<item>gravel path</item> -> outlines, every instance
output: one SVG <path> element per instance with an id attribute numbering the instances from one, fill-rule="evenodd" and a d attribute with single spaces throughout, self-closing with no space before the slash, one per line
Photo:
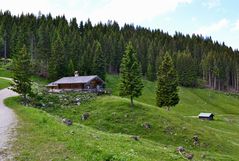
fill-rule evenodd
<path id="1" fill-rule="evenodd" d="M 17 96 L 17 93 L 13 92 L 13 91 L 6 88 L 1 90 L 0 91 L 0 161 L 7 160 L 9 159 L 9 155 L 10 155 L 7 151 L 8 148 L 10 147 L 9 142 L 11 140 L 15 126 L 17 125 L 17 121 L 15 113 L 10 109 L 4 105 L 3 100 L 9 97 L 13 96 Z"/>

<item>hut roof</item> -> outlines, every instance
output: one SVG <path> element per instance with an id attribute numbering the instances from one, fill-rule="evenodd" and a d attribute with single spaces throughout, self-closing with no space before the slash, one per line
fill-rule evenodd
<path id="1" fill-rule="evenodd" d="M 201 113 L 197 116 L 202 117 L 210 117 L 215 115 L 212 113 Z"/>
<path id="2" fill-rule="evenodd" d="M 53 82 L 50 83 L 46 86 L 50 87 L 54 87 L 58 85 Z"/>
<path id="3" fill-rule="evenodd" d="M 102 82 L 103 83 L 104 81 L 96 75 L 91 75 L 93 76 L 76 76 L 68 77 L 64 77 L 58 80 L 47 85 L 48 86 L 57 86 L 57 84 L 68 84 L 83 83 L 87 83 L 94 79 L 96 79 Z"/>

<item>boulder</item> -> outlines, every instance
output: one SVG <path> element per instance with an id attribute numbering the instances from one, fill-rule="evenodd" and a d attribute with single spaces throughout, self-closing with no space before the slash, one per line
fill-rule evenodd
<path id="1" fill-rule="evenodd" d="M 192 160 L 194 155 L 191 153 L 186 153 L 185 156 L 187 159 Z"/>
<path id="2" fill-rule="evenodd" d="M 194 135 L 193 138 L 193 144 L 195 145 L 199 145 L 199 137 L 196 135 Z"/>
<path id="3" fill-rule="evenodd" d="M 73 124 L 73 122 L 69 119 L 64 118 L 63 120 L 62 118 L 62 122 L 69 126 Z"/>
<path id="4" fill-rule="evenodd" d="M 136 141 L 139 141 L 140 139 L 140 137 L 138 136 L 131 136 L 132 139 Z"/>
<path id="5" fill-rule="evenodd" d="M 143 126 L 145 129 L 150 129 L 152 127 L 151 124 L 147 123 L 144 123 Z"/>
<path id="6" fill-rule="evenodd" d="M 82 113 L 81 120 L 87 120 L 89 118 L 90 114 L 87 112 L 83 114 Z"/>
<path id="7" fill-rule="evenodd" d="M 177 151 L 180 152 L 184 152 L 185 150 L 185 148 L 181 146 L 179 146 L 178 148 L 177 146 Z"/>

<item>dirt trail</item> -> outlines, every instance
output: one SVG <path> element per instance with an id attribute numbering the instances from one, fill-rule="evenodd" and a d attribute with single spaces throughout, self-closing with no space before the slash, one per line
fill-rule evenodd
<path id="1" fill-rule="evenodd" d="M 9 154 L 7 150 L 10 147 L 9 142 L 12 137 L 11 136 L 13 135 L 13 131 L 17 124 L 17 119 L 15 113 L 10 109 L 4 105 L 3 100 L 9 97 L 13 96 L 17 96 L 18 94 L 6 88 L 1 90 L 0 91 L 0 161 L 6 160 L 9 159 Z"/>

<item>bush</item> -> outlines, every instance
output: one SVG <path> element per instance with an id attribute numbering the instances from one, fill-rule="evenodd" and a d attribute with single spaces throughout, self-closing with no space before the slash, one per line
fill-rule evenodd
<path id="1" fill-rule="evenodd" d="M 71 92 L 57 93 L 53 93 L 43 92 L 34 96 L 31 101 L 32 106 L 37 107 L 43 108 L 52 107 L 64 107 L 78 105 L 88 102 L 95 99 L 96 95 L 97 94 L 92 93 L 80 92 Z"/>

